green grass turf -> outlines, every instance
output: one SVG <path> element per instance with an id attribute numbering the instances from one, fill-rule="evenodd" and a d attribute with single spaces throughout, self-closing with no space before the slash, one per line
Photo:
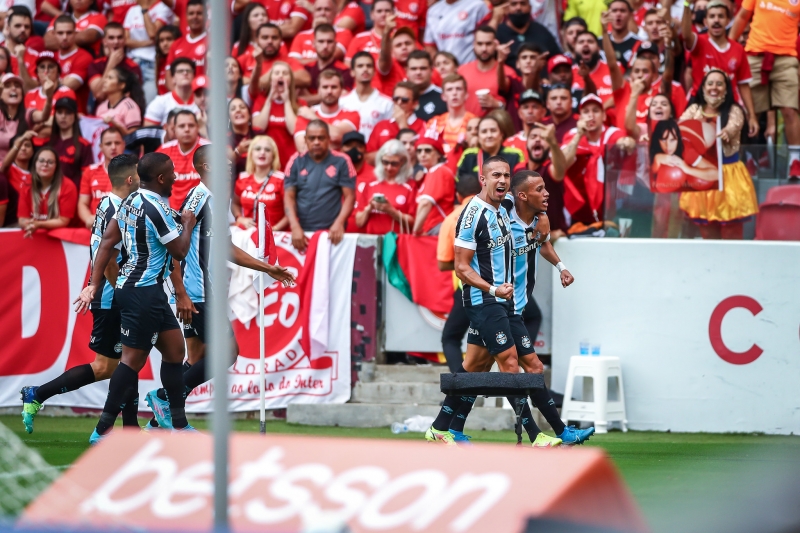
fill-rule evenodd
<path id="1" fill-rule="evenodd" d="M 589 445 L 603 448 L 610 456 L 654 528 L 660 530 L 659 524 L 668 520 L 670 512 L 664 509 L 664 502 L 702 498 L 711 488 L 728 487 L 739 483 L 747 468 L 786 467 L 788 462 L 800 470 L 800 437 L 769 436 L 746 434 L 686 434 L 631 431 L 627 433 L 615 432 L 592 437 Z M 58 466 L 71 464 L 88 446 L 88 438 L 96 422 L 96 418 L 56 418 L 41 416 L 36 419 L 36 431 L 31 435 L 25 434 L 20 418 L 16 416 L 0 416 L 0 422 L 13 430 L 30 447 L 37 450 L 48 463 Z M 268 433 L 388 439 L 422 439 L 421 433 L 393 435 L 388 428 L 366 429 L 303 426 L 277 422 L 268 422 Z M 517 440 L 513 432 L 480 432 L 473 433 L 473 442 L 507 443 L 510 447 Z M 236 420 L 236 431 L 258 431 L 258 420 Z M 207 428 L 205 420 L 193 420 L 191 424 L 200 429 Z"/>

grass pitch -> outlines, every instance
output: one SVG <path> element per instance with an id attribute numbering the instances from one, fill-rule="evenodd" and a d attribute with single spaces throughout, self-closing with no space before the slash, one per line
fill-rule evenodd
<path id="1" fill-rule="evenodd" d="M 800 472 L 800 437 L 771 436 L 747 434 L 686 434 L 631 431 L 627 433 L 616 432 L 593 436 L 588 445 L 603 448 L 613 460 L 654 529 L 661 531 L 674 511 L 665 507 L 665 502 L 702 501 L 709 491 L 738 485 L 749 470 L 784 469 L 793 468 Z M 0 416 L 0 422 L 13 430 L 30 447 L 38 451 L 47 462 L 55 466 L 68 466 L 89 447 L 88 439 L 96 423 L 96 418 L 67 418 L 37 417 L 34 434 L 25 433 L 19 416 Z M 386 439 L 423 439 L 420 433 L 393 435 L 388 428 L 366 429 L 303 426 L 279 422 L 268 422 L 267 433 Z M 513 432 L 478 431 L 473 433 L 473 442 L 514 444 L 517 438 Z M 238 420 L 233 424 L 236 431 L 258 432 L 258 420 Z M 194 419 L 191 423 L 199 429 L 207 428 L 205 420 Z"/>

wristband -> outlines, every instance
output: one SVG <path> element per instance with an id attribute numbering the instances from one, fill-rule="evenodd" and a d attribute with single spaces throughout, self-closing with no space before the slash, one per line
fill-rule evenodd
<path id="1" fill-rule="evenodd" d="M 491 286 L 489 290 L 489 294 L 492 296 L 496 296 L 496 288 L 495 286 Z"/>
<path id="2" fill-rule="evenodd" d="M 559 262 L 555 265 L 559 272 L 560 273 L 567 269 L 563 262 Z"/>

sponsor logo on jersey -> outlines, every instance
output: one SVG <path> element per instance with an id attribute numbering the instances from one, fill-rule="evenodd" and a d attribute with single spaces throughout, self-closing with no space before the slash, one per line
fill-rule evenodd
<path id="1" fill-rule="evenodd" d="M 506 235 L 498 237 L 495 239 L 490 239 L 488 243 L 487 242 L 487 247 L 490 249 L 497 247 L 502 246 L 511 239 L 511 234 L 506 234 Z"/>
<path id="2" fill-rule="evenodd" d="M 501 331 L 496 333 L 496 340 L 498 344 L 503 345 L 508 341 L 507 337 L 504 332 Z"/>
<path id="3" fill-rule="evenodd" d="M 479 205 L 472 205 L 469 209 L 467 213 L 464 218 L 463 225 L 463 229 L 467 229 L 471 227 L 473 223 L 474 217 L 479 209 Z"/>

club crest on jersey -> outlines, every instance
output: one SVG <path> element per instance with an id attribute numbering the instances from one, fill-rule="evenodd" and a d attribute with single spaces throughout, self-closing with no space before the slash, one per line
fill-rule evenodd
<path id="1" fill-rule="evenodd" d="M 114 351 L 117 353 L 121 353 L 122 349 L 122 345 L 121 343 L 117 343 L 114 347 Z"/>
<path id="2" fill-rule="evenodd" d="M 429 102 L 423 106 L 423 109 L 426 113 L 431 114 L 435 111 L 435 105 L 433 102 Z"/>
<path id="3" fill-rule="evenodd" d="M 335 177 L 337 172 L 335 166 L 331 165 L 329 165 L 326 169 L 325 171 L 326 175 L 330 178 L 334 178 Z"/>
<path id="4" fill-rule="evenodd" d="M 527 336 L 523 336 L 521 340 L 522 346 L 526 348 L 530 348 L 531 346 L 531 342 L 529 337 Z"/>
<path id="5" fill-rule="evenodd" d="M 498 344 L 502 345 L 506 344 L 507 340 L 508 340 L 507 337 L 504 332 L 501 331 L 496 333 L 496 340 Z"/>
<path id="6" fill-rule="evenodd" d="M 158 337 L 158 332 L 155 332 L 151 340 L 151 344 L 154 345 L 156 344 Z"/>
<path id="7" fill-rule="evenodd" d="M 461 21 L 467 20 L 468 16 L 468 13 L 465 11 L 461 11 L 463 12 L 459 12 L 458 16 L 459 20 L 463 20 Z"/>

